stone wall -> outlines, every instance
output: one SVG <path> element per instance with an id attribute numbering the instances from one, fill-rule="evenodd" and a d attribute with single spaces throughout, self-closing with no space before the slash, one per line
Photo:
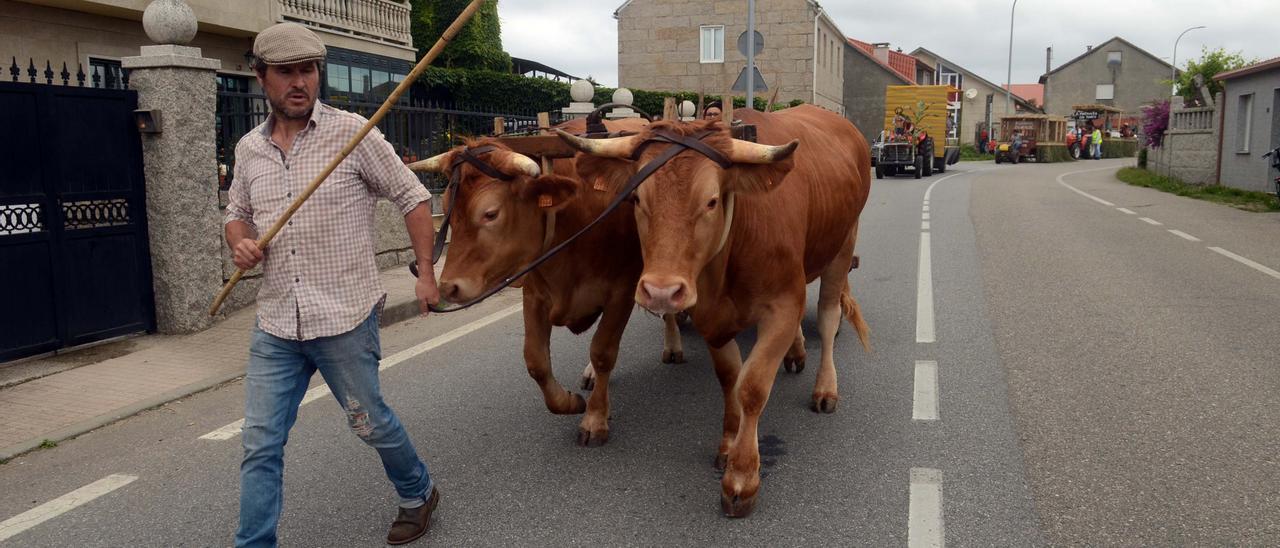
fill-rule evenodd
<path id="1" fill-rule="evenodd" d="M 618 13 L 618 59 L 619 85 L 628 88 L 662 91 L 688 91 L 720 94 L 727 90 L 747 62 L 736 48 L 737 37 L 746 30 L 746 2 L 689 0 L 634 0 Z M 815 23 L 816 14 L 805 0 L 757 0 L 757 29 L 765 38 L 765 48 L 756 58 L 757 65 L 770 88 L 766 98 L 777 88 L 779 103 L 798 99 L 815 103 L 814 83 Z M 818 69 L 831 71 L 830 78 L 821 78 L 817 104 L 840 112 L 842 105 L 843 64 L 834 60 Z M 724 63 L 700 63 L 700 26 L 722 24 L 724 28 Z M 823 24 L 827 40 L 843 39 L 833 27 Z M 837 58 L 843 48 L 833 48 Z"/>
<path id="2" fill-rule="evenodd" d="M 1202 185 L 1218 183 L 1218 172 L 1219 116 L 1215 108 L 1174 108 L 1170 115 L 1170 129 L 1166 131 L 1161 147 L 1148 151 L 1148 169 L 1158 174 L 1173 177 L 1190 184 Z"/>

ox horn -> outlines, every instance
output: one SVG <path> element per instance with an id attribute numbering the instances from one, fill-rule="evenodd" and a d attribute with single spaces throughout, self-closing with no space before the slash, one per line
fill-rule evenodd
<path id="1" fill-rule="evenodd" d="M 408 167 L 413 171 L 435 173 L 443 173 L 446 167 L 444 159 L 451 151 L 434 156 L 430 158 L 409 164 Z"/>
<path id="2" fill-rule="evenodd" d="M 632 136 L 601 139 L 588 139 L 576 136 L 559 129 L 556 130 L 559 137 L 574 148 L 582 152 L 596 156 L 615 158 L 630 158 L 638 143 L 637 136 Z"/>
<path id="3" fill-rule="evenodd" d="M 777 146 L 765 145 L 734 139 L 730 158 L 734 163 L 749 164 L 769 164 L 786 159 L 795 151 L 799 144 L 799 139 L 793 140 L 789 144 Z"/>
<path id="4" fill-rule="evenodd" d="M 508 151 L 504 151 L 511 156 L 511 160 L 520 172 L 531 177 L 537 177 L 541 174 L 541 170 L 539 164 L 529 157 L 519 153 Z"/>

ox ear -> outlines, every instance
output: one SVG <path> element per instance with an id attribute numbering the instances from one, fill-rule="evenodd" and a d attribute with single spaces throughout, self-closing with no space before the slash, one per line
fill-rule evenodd
<path id="1" fill-rule="evenodd" d="M 534 205 L 539 209 L 544 211 L 557 212 L 567 206 L 578 194 L 580 185 L 576 179 L 554 174 L 544 174 L 544 175 L 519 182 L 517 191 L 520 200 Z"/>
<path id="2" fill-rule="evenodd" d="M 732 192 L 743 193 L 769 192 L 780 186 L 794 167 L 794 159 L 789 156 L 776 162 L 765 164 L 751 164 L 735 163 L 732 167 L 725 171 L 724 188 Z"/>

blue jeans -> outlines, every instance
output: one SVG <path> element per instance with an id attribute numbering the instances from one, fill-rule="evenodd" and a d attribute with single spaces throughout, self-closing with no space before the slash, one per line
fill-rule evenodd
<path id="1" fill-rule="evenodd" d="M 381 357 L 377 307 L 363 323 L 347 333 L 305 341 L 286 340 L 269 334 L 256 327 L 253 332 L 245 382 L 246 396 L 243 438 L 244 457 L 241 466 L 240 523 L 235 539 L 235 546 L 275 546 L 277 525 L 283 506 L 283 451 L 311 377 L 317 369 L 346 413 L 349 426 L 360 439 L 377 450 L 387 475 L 403 502 L 424 497 L 433 486 L 425 464 L 419 459 L 406 431 L 380 394 L 378 368 Z"/>
<path id="2" fill-rule="evenodd" d="M 1102 142 L 1096 142 L 1091 145 L 1093 151 L 1092 155 L 1094 160 L 1098 160 L 1102 159 Z"/>

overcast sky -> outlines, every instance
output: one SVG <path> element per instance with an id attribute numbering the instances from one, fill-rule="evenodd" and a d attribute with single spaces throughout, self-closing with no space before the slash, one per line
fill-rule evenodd
<path id="1" fill-rule="evenodd" d="M 1265 59 L 1280 56 L 1280 0 L 1019 0 L 1014 28 L 1013 82 L 1033 84 L 1044 71 L 1046 47 L 1052 46 L 1054 68 L 1084 52 L 1086 47 L 1119 35 L 1158 57 L 1171 57 L 1175 39 L 1187 27 L 1204 25 L 1209 28 L 1188 32 L 1178 45 L 1178 65 L 1200 53 L 1202 46 L 1243 52 L 1247 58 Z M 1004 83 L 1008 54 L 1010 0 L 903 0 L 874 2 L 867 0 L 825 0 L 821 5 L 846 35 L 869 42 L 887 42 L 908 52 L 922 46 L 994 82 Z M 602 85 L 617 85 L 617 22 L 611 14 L 624 0 L 499 0 L 504 48 L 513 56 L 535 60 L 579 77 L 594 76 Z"/>

